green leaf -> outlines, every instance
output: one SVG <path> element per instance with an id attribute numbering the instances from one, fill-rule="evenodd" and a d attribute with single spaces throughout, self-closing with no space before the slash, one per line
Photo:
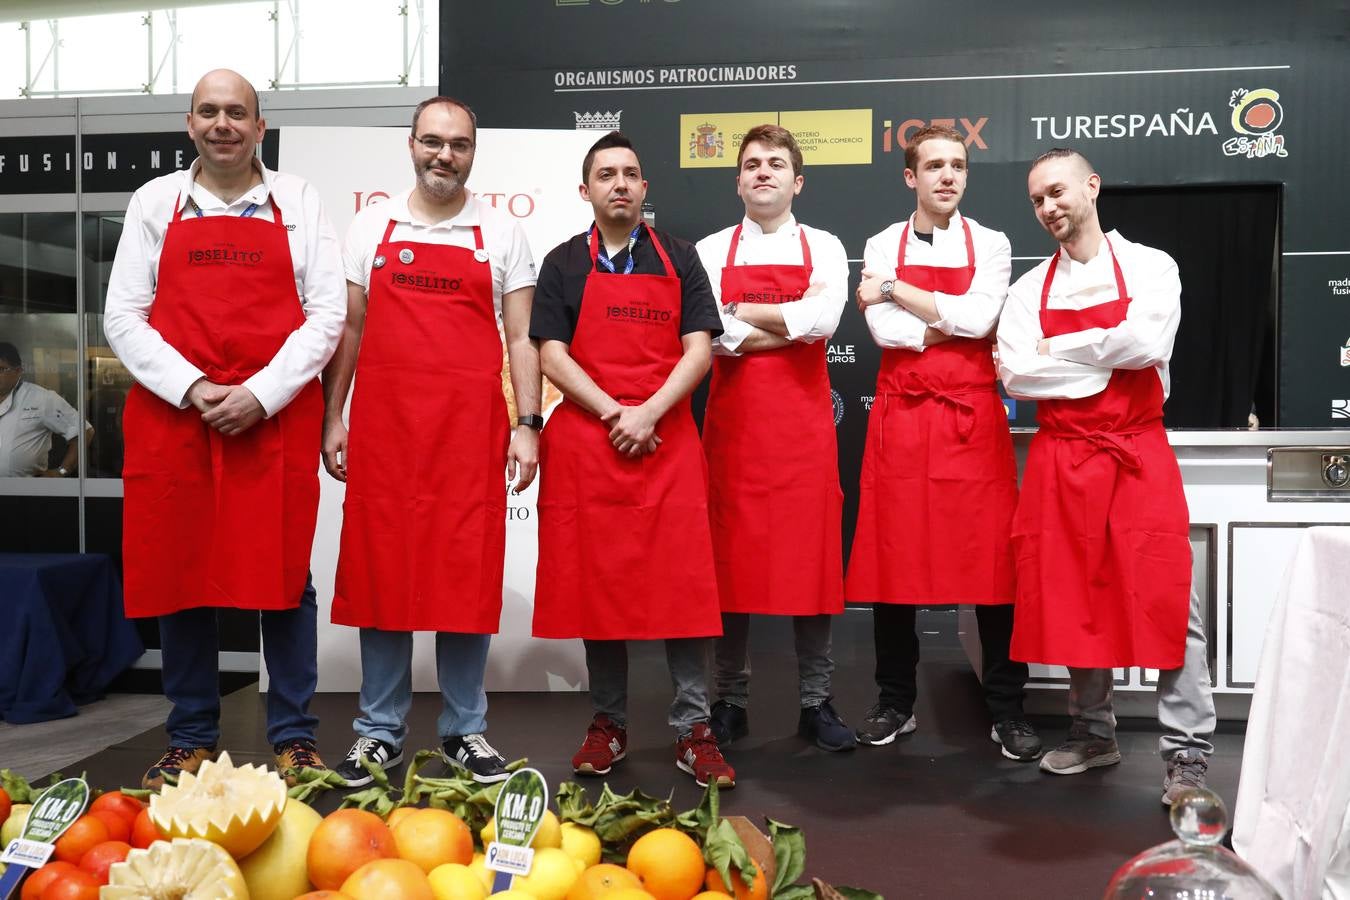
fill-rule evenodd
<path id="1" fill-rule="evenodd" d="M 844 886 L 832 886 L 834 890 L 849 900 L 885 900 L 881 894 L 872 891 Z M 775 896 L 773 900 L 779 900 Z"/>
<path id="2" fill-rule="evenodd" d="M 774 900 L 815 900 L 816 896 L 814 888 L 808 885 L 799 885 L 793 884 L 771 892 L 770 897 Z"/>
<path id="3" fill-rule="evenodd" d="M 708 830 L 703 847 L 704 860 L 719 872 L 727 889 L 732 889 L 729 873 L 733 867 L 739 871 L 742 881 L 748 885 L 753 883 L 758 870 L 741 840 L 729 822 L 719 819 L 714 827 Z"/>
<path id="4" fill-rule="evenodd" d="M 802 874 L 805 868 L 806 849 L 804 837 L 799 828 L 767 818 L 777 869 L 774 883 L 771 887 L 770 896 L 777 900 L 779 890 L 794 884 Z"/>
<path id="5" fill-rule="evenodd" d="M 417 752 L 408 766 L 402 791 L 403 799 L 401 805 L 407 805 L 408 797 L 413 794 L 418 771 L 430 760 L 440 755 L 438 751 L 422 749 Z"/>
<path id="6" fill-rule="evenodd" d="M 154 790 L 137 788 L 124 788 L 118 788 L 120 793 L 148 803 L 149 797 L 155 793 Z"/>
<path id="7" fill-rule="evenodd" d="M 31 804 L 35 798 L 36 793 L 26 779 L 9 769 L 2 769 L 0 773 L 0 788 L 4 789 L 13 803 L 20 803 Z"/>

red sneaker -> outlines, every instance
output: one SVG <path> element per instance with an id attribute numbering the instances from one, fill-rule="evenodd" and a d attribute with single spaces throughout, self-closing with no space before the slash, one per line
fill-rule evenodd
<path id="1" fill-rule="evenodd" d="M 726 761 L 710 728 L 706 723 L 697 723 L 688 736 L 677 741 L 676 748 L 676 764 L 678 768 L 694 776 L 699 786 L 704 787 L 711 781 L 715 781 L 720 789 L 729 789 L 735 787 L 735 771 Z"/>
<path id="2" fill-rule="evenodd" d="M 610 772 L 613 764 L 625 757 L 627 740 L 626 728 L 615 723 L 606 714 L 596 714 L 588 728 L 584 742 L 572 759 L 574 773 L 588 775 L 603 775 Z"/>

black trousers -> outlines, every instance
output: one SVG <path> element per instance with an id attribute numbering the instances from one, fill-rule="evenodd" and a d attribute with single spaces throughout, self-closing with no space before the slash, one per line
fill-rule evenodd
<path id="1" fill-rule="evenodd" d="M 876 664 L 875 677 L 879 690 L 879 702 L 905 715 L 912 713 L 917 694 L 916 671 L 920 655 L 920 641 L 915 629 L 917 608 L 913 605 L 876 603 L 873 607 L 874 637 Z M 1028 676 L 1028 665 L 1009 659 L 1009 649 L 1013 626 L 1013 604 L 975 605 L 976 616 L 982 648 L 983 689 L 986 706 L 993 722 L 1022 717 L 1024 689 Z"/>

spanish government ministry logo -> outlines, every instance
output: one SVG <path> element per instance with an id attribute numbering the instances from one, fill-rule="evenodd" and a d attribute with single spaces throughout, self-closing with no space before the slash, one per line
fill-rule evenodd
<path id="1" fill-rule="evenodd" d="M 575 122 L 575 130 L 594 130 L 607 132 L 621 129 L 621 117 L 623 109 L 612 112 L 574 112 Z"/>

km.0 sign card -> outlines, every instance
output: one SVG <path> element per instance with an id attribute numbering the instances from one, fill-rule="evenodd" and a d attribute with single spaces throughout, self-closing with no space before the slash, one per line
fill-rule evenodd
<path id="1" fill-rule="evenodd" d="M 529 846 L 542 822 L 548 805 L 548 793 L 545 779 L 539 771 L 531 768 L 524 768 L 514 772 L 502 786 L 495 803 L 495 825 L 496 839 L 485 848 L 487 868 L 495 871 L 492 893 L 509 890 L 516 876 L 528 875 L 532 867 L 534 850 Z"/>
<path id="2" fill-rule="evenodd" d="M 8 865 L 0 880 L 0 900 L 13 896 L 19 884 L 30 869 L 37 869 L 46 863 L 54 849 L 54 842 L 84 811 L 89 801 L 89 787 L 83 779 L 71 778 L 59 782 L 43 792 L 34 802 L 20 837 L 11 841 L 0 857 L 0 862 Z"/>

